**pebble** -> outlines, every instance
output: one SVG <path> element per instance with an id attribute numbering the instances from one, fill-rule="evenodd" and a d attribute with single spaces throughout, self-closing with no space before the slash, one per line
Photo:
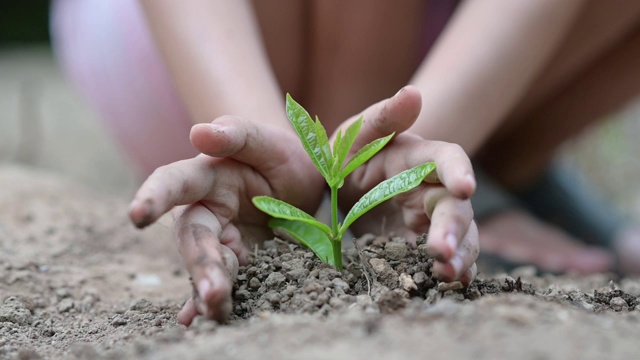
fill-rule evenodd
<path id="1" fill-rule="evenodd" d="M 388 262 L 384 259 L 377 258 L 373 258 L 368 261 L 371 265 L 373 270 L 378 276 L 378 280 L 384 285 L 390 288 L 395 288 L 398 283 L 398 276 L 396 272 L 392 268 Z"/>
<path id="2" fill-rule="evenodd" d="M 419 253 L 422 257 L 429 257 L 429 254 L 427 244 L 425 243 L 426 244 L 422 244 L 418 246 L 417 245 L 417 249 Z"/>
<path id="3" fill-rule="evenodd" d="M 405 258 L 409 253 L 409 249 L 407 245 L 403 243 L 391 242 L 386 243 L 384 248 L 388 258 L 394 260 L 400 260 Z"/>
<path id="4" fill-rule="evenodd" d="M 234 298 L 239 301 L 243 301 L 247 300 L 251 297 L 250 293 L 246 290 L 237 290 L 235 293 Z"/>
<path id="5" fill-rule="evenodd" d="M 64 298 L 58 303 L 57 308 L 58 312 L 63 313 L 67 312 L 74 308 L 75 305 L 73 300 L 70 298 Z"/>
<path id="6" fill-rule="evenodd" d="M 304 268 L 296 268 L 286 273 L 288 278 L 294 280 L 299 281 L 305 279 L 309 274 L 309 270 L 308 270 Z"/>
<path id="7" fill-rule="evenodd" d="M 111 321 L 111 325 L 115 327 L 126 325 L 129 322 L 123 317 L 118 315 Z"/>
<path id="8" fill-rule="evenodd" d="M 332 283 L 332 287 L 337 290 L 341 290 L 343 294 L 344 293 L 348 292 L 350 290 L 350 286 L 347 282 L 340 278 L 335 278 L 330 282 Z"/>
<path id="9" fill-rule="evenodd" d="M 19 325 L 28 325 L 32 323 L 33 318 L 31 313 L 18 298 L 14 296 L 11 296 L 5 300 L 3 304 L 0 308 L 0 322 L 8 322 L 13 323 Z"/>
<path id="10" fill-rule="evenodd" d="M 428 279 L 428 277 L 426 273 L 422 271 L 421 271 L 414 273 L 412 276 L 415 283 L 419 286 L 423 285 Z"/>
<path id="11" fill-rule="evenodd" d="M 414 291 L 418 289 L 418 288 L 415 282 L 411 276 L 405 273 L 401 273 L 399 277 L 399 283 L 401 288 L 408 292 Z"/>
<path id="12" fill-rule="evenodd" d="M 268 287 L 273 288 L 277 288 L 283 285 L 286 281 L 286 276 L 279 272 L 272 272 L 266 279 L 264 284 Z"/>
<path id="13" fill-rule="evenodd" d="M 614 311 L 618 311 L 626 310 L 628 306 L 627 302 L 622 298 L 620 297 L 615 297 L 610 300 L 609 304 Z"/>
<path id="14" fill-rule="evenodd" d="M 308 294 L 314 292 L 318 293 L 323 291 L 324 289 L 324 287 L 320 284 L 316 282 L 311 282 L 304 287 L 303 291 Z"/>
<path id="15" fill-rule="evenodd" d="M 281 297 L 279 293 L 273 292 L 271 291 L 267 293 L 264 296 L 267 301 L 273 305 L 279 305 L 281 301 Z"/>
<path id="16" fill-rule="evenodd" d="M 448 283 L 442 282 L 438 284 L 438 291 L 441 292 L 452 291 L 459 290 L 464 288 L 463 284 L 459 281 L 455 281 Z"/>
<path id="17" fill-rule="evenodd" d="M 249 281 L 249 287 L 254 290 L 256 290 L 260 288 L 261 284 L 260 280 L 258 278 L 254 277 Z"/>

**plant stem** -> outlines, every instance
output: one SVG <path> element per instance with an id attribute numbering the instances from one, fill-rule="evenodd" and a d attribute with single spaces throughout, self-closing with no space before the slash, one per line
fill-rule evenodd
<path id="1" fill-rule="evenodd" d="M 332 238 L 331 238 L 334 260 L 336 267 L 340 270 L 342 270 L 341 236 L 339 233 L 338 210 L 337 198 L 338 198 L 338 187 L 330 187 L 331 197 L 331 208 L 332 230 Z"/>

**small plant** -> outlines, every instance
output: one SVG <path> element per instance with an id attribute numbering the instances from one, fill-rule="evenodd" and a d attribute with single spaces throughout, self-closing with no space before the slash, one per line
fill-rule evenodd
<path id="1" fill-rule="evenodd" d="M 286 112 L 306 151 L 314 164 L 329 185 L 331 200 L 331 228 L 305 212 L 285 202 L 266 196 L 256 196 L 252 200 L 256 207 L 274 218 L 269 221 L 269 226 L 285 233 L 313 251 L 323 261 L 342 270 L 342 259 L 341 244 L 344 233 L 353 222 L 379 204 L 399 194 L 417 187 L 435 167 L 434 162 L 426 163 L 402 172 L 380 183 L 364 195 L 350 210 L 341 224 L 338 220 L 338 189 L 342 187 L 347 176 L 377 153 L 390 141 L 394 134 L 373 141 L 363 147 L 344 165 L 346 158 L 362 126 L 362 117 L 348 127 L 344 134 L 339 130 L 331 149 L 326 131 L 316 116 L 315 123 L 306 110 L 287 94 L 286 103 Z"/>

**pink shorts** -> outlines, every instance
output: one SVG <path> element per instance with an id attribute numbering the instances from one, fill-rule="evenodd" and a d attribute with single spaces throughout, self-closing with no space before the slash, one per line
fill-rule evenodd
<path id="1" fill-rule="evenodd" d="M 171 82 L 169 74 L 153 41 L 138 2 L 134 0 L 57 0 L 52 3 L 51 30 L 54 48 L 60 64 L 70 80 L 82 93 L 124 149 L 126 153 L 143 175 L 147 175 L 159 166 L 196 155 L 189 142 L 189 133 L 192 123 Z M 457 0 L 434 1 L 425 20 L 422 54 L 427 51 L 453 12 Z"/>

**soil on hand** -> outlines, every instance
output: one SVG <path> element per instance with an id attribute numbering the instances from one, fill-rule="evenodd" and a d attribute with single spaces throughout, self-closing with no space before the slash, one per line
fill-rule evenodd
<path id="1" fill-rule="evenodd" d="M 535 269 L 525 267 L 508 274 L 483 274 L 466 289 L 459 283 L 441 283 L 432 276 L 423 238 L 413 250 L 400 238 L 367 236 L 358 240 L 359 247 L 346 250 L 344 272 L 319 262 L 312 252 L 276 238 L 254 252 L 250 266 L 241 267 L 234 290 L 234 310 L 228 326 L 198 317 L 189 329 L 175 323 L 177 311 L 191 293 L 189 281 L 174 247 L 168 222 L 139 233 L 126 220 L 126 201 L 97 195 L 49 174 L 11 167 L 0 169 L 0 350 L 0 358 L 155 359 L 195 358 L 250 359 L 402 358 L 475 359 L 515 358 L 526 359 L 627 359 L 636 357 L 640 348 L 640 280 L 618 279 L 606 273 L 587 277 L 536 275 Z"/>

